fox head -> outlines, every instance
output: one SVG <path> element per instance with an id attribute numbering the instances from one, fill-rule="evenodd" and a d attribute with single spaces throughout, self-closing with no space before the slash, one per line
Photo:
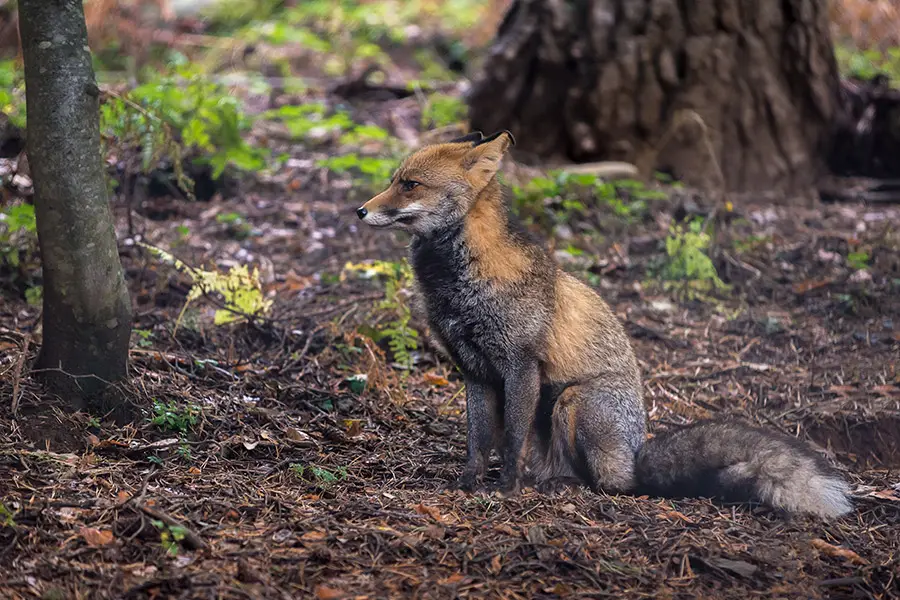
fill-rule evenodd
<path id="1" fill-rule="evenodd" d="M 511 132 L 501 131 L 486 138 L 478 131 L 448 142 L 424 147 L 407 157 L 394 174 L 387 189 L 371 199 L 357 210 L 358 217 L 368 225 L 378 228 L 400 229 L 420 236 L 462 221 L 479 195 L 496 175 L 505 152 L 515 142 Z"/>

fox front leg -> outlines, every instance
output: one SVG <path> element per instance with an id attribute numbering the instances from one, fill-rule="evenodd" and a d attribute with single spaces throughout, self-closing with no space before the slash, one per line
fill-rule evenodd
<path id="1" fill-rule="evenodd" d="M 536 411 L 539 402 L 541 385 L 539 364 L 534 361 L 522 361 L 505 382 L 504 419 L 505 440 L 503 456 L 504 464 L 500 484 L 501 493 L 508 495 L 514 494 L 519 491 L 529 450 L 528 443 L 532 436 Z"/>
<path id="2" fill-rule="evenodd" d="M 491 387 L 476 381 L 466 380 L 467 428 L 467 463 L 463 473 L 456 482 L 456 487 L 465 491 L 473 491 L 480 482 L 485 472 L 498 427 L 498 398 L 496 393 Z"/>

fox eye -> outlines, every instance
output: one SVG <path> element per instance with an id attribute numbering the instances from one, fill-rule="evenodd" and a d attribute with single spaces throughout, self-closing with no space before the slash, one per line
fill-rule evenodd
<path id="1" fill-rule="evenodd" d="M 407 192 L 411 191 L 415 188 L 420 185 L 419 182 L 408 180 L 401 181 L 402 190 Z"/>

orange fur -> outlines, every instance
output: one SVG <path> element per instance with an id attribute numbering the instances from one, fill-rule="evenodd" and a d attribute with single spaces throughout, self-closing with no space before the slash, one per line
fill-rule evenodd
<path id="1" fill-rule="evenodd" d="M 531 261 L 521 248 L 512 243 L 505 234 L 505 208 L 500 201 L 499 185 L 495 182 L 491 187 L 497 189 L 486 189 L 468 214 L 465 223 L 466 240 L 472 253 L 474 271 L 479 278 L 498 283 L 506 283 L 520 279 L 529 266 Z"/>

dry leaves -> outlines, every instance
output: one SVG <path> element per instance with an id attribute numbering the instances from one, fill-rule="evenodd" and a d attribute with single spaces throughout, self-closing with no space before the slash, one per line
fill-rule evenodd
<path id="1" fill-rule="evenodd" d="M 833 545 L 821 539 L 817 538 L 811 541 L 811 545 L 822 553 L 832 557 L 844 559 L 854 564 L 865 565 L 869 563 L 854 551 Z"/>
<path id="2" fill-rule="evenodd" d="M 114 541 L 114 536 L 111 530 L 101 530 L 96 528 L 84 527 L 79 530 L 79 535 L 86 541 L 89 546 L 98 547 L 108 545 Z"/>

